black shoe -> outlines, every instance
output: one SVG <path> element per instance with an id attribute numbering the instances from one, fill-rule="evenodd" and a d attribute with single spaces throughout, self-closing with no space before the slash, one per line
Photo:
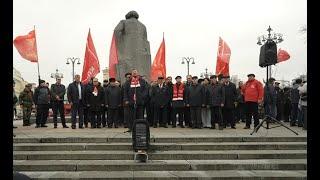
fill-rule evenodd
<path id="1" fill-rule="evenodd" d="M 43 125 L 40 126 L 42 127 L 48 127 L 48 126 L 43 124 Z"/>
<path id="2" fill-rule="evenodd" d="M 57 128 L 56 124 L 55 126 L 54 124 L 54 128 Z"/>
<path id="3" fill-rule="evenodd" d="M 153 125 L 153 128 L 157 128 L 157 125 Z"/>
<path id="4" fill-rule="evenodd" d="M 85 128 L 88 128 L 88 124 L 85 124 Z"/>
<path id="5" fill-rule="evenodd" d="M 13 128 L 18 128 L 15 126 L 13 126 Z"/>
<path id="6" fill-rule="evenodd" d="M 185 126 L 184 125 L 180 125 L 181 128 L 185 128 Z"/>
<path id="7" fill-rule="evenodd" d="M 295 124 L 290 124 L 290 126 L 298 126 Z"/>
<path id="8" fill-rule="evenodd" d="M 76 129 L 76 126 L 72 126 L 72 129 Z"/>
<path id="9" fill-rule="evenodd" d="M 36 125 L 35 128 L 40 128 L 40 125 Z"/>
<path id="10" fill-rule="evenodd" d="M 246 126 L 242 129 L 250 129 L 250 126 Z"/>
<path id="11" fill-rule="evenodd" d="M 107 127 L 105 126 L 107 125 L 102 125 L 103 128 Z"/>
<path id="12" fill-rule="evenodd" d="M 64 125 L 63 128 L 70 128 L 66 125 Z"/>
<path id="13" fill-rule="evenodd" d="M 124 125 L 124 128 L 128 128 L 127 125 Z"/>

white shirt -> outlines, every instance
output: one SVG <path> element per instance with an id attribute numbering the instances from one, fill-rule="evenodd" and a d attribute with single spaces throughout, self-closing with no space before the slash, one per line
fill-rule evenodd
<path id="1" fill-rule="evenodd" d="M 80 83 L 78 83 L 78 87 L 79 95 L 79 100 L 81 100 L 82 99 L 81 94 L 82 96 L 81 91 L 81 87 Z"/>

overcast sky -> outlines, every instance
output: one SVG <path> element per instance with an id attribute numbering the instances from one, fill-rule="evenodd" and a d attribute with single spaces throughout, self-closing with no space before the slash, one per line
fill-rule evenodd
<path id="1" fill-rule="evenodd" d="M 258 66 L 260 47 L 256 44 L 258 35 L 267 34 L 267 29 L 270 24 L 274 32 L 283 34 L 284 41 L 278 44 L 278 48 L 287 50 L 291 56 L 289 60 L 278 64 L 272 68 L 274 78 L 290 80 L 307 71 L 307 49 L 306 34 L 299 33 L 299 29 L 307 23 L 307 0 L 271 0 L 267 1 L 257 0 L 221 0 L 217 1 L 191 0 L 178 1 L 170 0 L 155 1 L 149 0 L 13 0 L 13 37 L 27 34 L 35 24 L 41 77 L 52 84 L 55 80 L 49 77 L 58 68 L 64 75 L 63 84 L 71 83 L 72 66 L 66 64 L 66 57 L 79 57 L 82 65 L 75 65 L 75 72 L 81 74 L 82 70 L 87 36 L 90 27 L 91 33 L 100 63 L 101 70 L 108 66 L 109 51 L 113 30 L 120 20 L 124 19 L 127 12 L 134 10 L 139 13 L 139 20 L 146 25 L 151 51 L 151 60 L 153 60 L 162 40 L 162 35 L 164 31 L 166 46 L 166 58 L 167 74 L 172 76 L 181 75 L 185 78 L 187 71 L 187 64 L 181 65 L 181 57 L 195 57 L 195 64 L 190 66 L 190 74 L 199 76 L 207 67 L 210 72 L 215 72 L 219 35 L 231 47 L 230 70 L 230 75 L 238 75 L 239 79 L 246 80 L 247 73 L 255 73 L 257 79 L 262 80 L 266 75 L 266 70 Z M 22 59 L 13 45 L 13 64 L 21 73 L 23 78 L 29 82 L 37 82 L 37 64 Z M 102 71 L 97 77 L 102 81 Z"/>

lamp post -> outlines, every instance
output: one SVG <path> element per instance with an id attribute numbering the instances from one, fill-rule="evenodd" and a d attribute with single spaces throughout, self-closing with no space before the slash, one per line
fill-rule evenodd
<path id="1" fill-rule="evenodd" d="M 71 61 L 72 65 L 72 78 L 74 81 L 74 65 L 76 61 L 77 60 L 78 60 L 77 64 L 80 65 L 80 58 L 70 57 L 66 59 L 68 60 L 67 61 L 66 64 L 69 65 L 70 64 L 69 59 Z"/>
<path id="2" fill-rule="evenodd" d="M 58 69 L 56 69 L 56 73 L 51 73 L 51 78 L 56 78 L 54 79 L 63 78 L 63 74 L 62 73 L 58 73 Z"/>
<path id="3" fill-rule="evenodd" d="M 182 60 L 181 64 L 185 64 L 185 60 L 187 63 L 187 75 L 189 75 L 189 64 L 191 60 L 192 60 L 191 64 L 195 64 L 194 59 L 193 57 L 183 57 Z"/>
<path id="4" fill-rule="evenodd" d="M 265 35 L 258 36 L 258 40 L 257 44 L 260 45 L 264 45 L 264 44 L 269 42 L 273 42 L 277 44 L 282 42 L 283 40 L 282 36 L 284 36 L 280 33 L 275 33 L 271 34 L 271 30 L 272 32 L 273 30 L 270 26 L 269 24 L 268 30 L 267 28 L 268 33 L 269 34 Z M 268 78 L 271 77 L 271 65 L 270 65 L 268 66 L 267 67 L 267 80 L 268 82 Z M 269 77 L 269 73 L 270 71 L 270 75 Z"/>

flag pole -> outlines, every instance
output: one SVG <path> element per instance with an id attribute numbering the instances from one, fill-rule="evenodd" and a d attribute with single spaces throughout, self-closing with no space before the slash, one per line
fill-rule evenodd
<path id="1" fill-rule="evenodd" d="M 40 77 L 39 65 L 38 52 L 37 55 L 37 62 L 38 76 L 38 81 L 40 87 L 40 82 L 41 78 Z M 34 26 L 34 33 L 35 31 L 35 24 Z M 35 35 L 35 42 L 36 40 L 36 33 Z M 37 47 L 37 43 L 36 41 L 36 45 Z M 36 50 L 37 50 L 37 49 L 36 48 Z"/>

